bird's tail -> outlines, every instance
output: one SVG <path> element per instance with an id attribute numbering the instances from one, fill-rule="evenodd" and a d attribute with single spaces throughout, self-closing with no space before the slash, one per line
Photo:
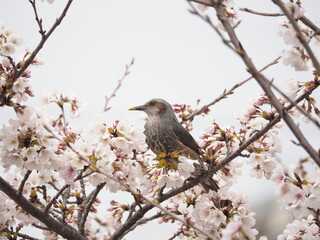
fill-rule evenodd
<path id="1" fill-rule="evenodd" d="M 209 192 L 209 190 L 212 190 L 216 192 L 220 189 L 219 187 L 212 177 L 209 177 L 200 183 L 202 187 L 207 191 L 205 192 Z M 201 162 L 199 163 L 194 163 L 195 171 L 191 174 L 196 177 L 197 177 L 201 176 L 204 172 L 205 171 L 205 167 L 203 163 Z"/>
<path id="2" fill-rule="evenodd" d="M 212 190 L 216 192 L 219 190 L 219 187 L 215 181 L 211 178 L 207 178 L 207 179 L 202 182 L 201 181 L 201 186 L 208 192 L 210 191 L 208 190 Z"/>

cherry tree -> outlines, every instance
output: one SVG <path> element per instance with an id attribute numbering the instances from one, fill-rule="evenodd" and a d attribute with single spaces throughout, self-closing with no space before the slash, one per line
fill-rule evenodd
<path id="1" fill-rule="evenodd" d="M 258 232 L 255 228 L 255 213 L 250 210 L 247 199 L 244 195 L 231 190 L 241 173 L 239 169 L 244 165 L 249 165 L 251 178 L 264 178 L 273 182 L 280 194 L 282 207 L 293 216 L 293 221 L 289 223 L 277 239 L 320 239 L 319 199 L 320 195 L 320 161 L 319 146 L 313 146 L 298 124 L 302 121 L 320 127 L 318 119 L 320 112 L 317 107 L 315 95 L 319 84 L 320 64 L 311 44 L 320 45 L 320 29 L 306 14 L 300 1 L 290 1 L 272 0 L 279 8 L 279 13 L 265 13 L 238 6 L 239 0 L 188 0 L 190 13 L 197 17 L 212 30 L 226 47 L 226 51 L 231 51 L 242 60 L 250 76 L 224 92 L 211 102 L 200 107 L 200 100 L 195 108 L 187 104 L 175 104 L 174 109 L 182 124 L 187 130 L 192 131 L 194 118 L 210 114 L 210 107 L 221 102 L 250 80 L 258 83 L 263 93 L 252 101 L 246 112 L 234 119 L 234 125 L 225 126 L 212 120 L 198 140 L 203 156 L 204 173 L 197 177 L 190 175 L 194 170 L 194 161 L 176 152 L 154 155 L 147 147 L 142 129 L 131 119 L 120 119 L 109 125 L 103 117 L 96 117 L 88 128 L 79 130 L 70 125 L 68 120 L 69 116 L 78 117 L 81 104 L 77 98 L 54 93 L 46 97 L 45 102 L 57 106 L 60 110 L 59 116 L 50 116 L 33 108 L 27 99 L 34 96 L 31 85 L 32 79 L 31 66 L 42 64 L 36 57 L 65 18 L 73 1 L 68 0 L 60 15 L 49 29 L 44 29 L 37 7 L 38 1 L 29 0 L 41 38 L 34 51 L 22 49 L 23 39 L 15 35 L 7 25 L 0 24 L 0 107 L 13 109 L 17 115 L 0 128 L 0 163 L 3 173 L 0 177 L 0 239 L 38 239 L 25 229 L 35 228 L 42 231 L 43 239 L 121 239 L 141 225 L 157 219 L 158 223 L 177 222 L 177 229 L 170 239 L 257 239 Z M 241 24 L 240 11 L 259 16 L 280 18 L 278 36 L 288 46 L 278 58 L 258 70 L 237 33 L 237 27 Z M 296 138 L 294 144 L 305 150 L 305 155 L 295 169 L 290 169 L 274 157 L 281 152 L 280 130 L 286 126 Z M 288 90 L 282 90 L 263 74 L 264 70 L 276 64 L 283 64 L 292 68 L 293 74 L 298 71 L 307 71 L 310 77 L 307 81 L 288 81 Z M 101 197 L 103 191 L 112 196 L 122 192 L 130 198 L 129 202 L 124 203 L 113 200 L 106 206 Z M 110 96 L 106 97 L 104 110 L 108 112 L 110 99 L 114 97 L 134 63 L 134 58 L 126 67 L 117 87 Z M 199 184 L 208 178 L 213 178 L 220 187 L 218 192 L 204 190 Z M 168 164 L 168 158 L 177 158 L 178 165 Z M 22 53 L 21 59 L 13 57 L 15 52 Z M 54 4 L 54 0 L 46 1 Z"/>

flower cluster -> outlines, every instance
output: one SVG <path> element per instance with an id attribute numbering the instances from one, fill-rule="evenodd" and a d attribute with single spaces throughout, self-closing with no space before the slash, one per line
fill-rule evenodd
<path id="1" fill-rule="evenodd" d="M 240 22 L 239 13 L 238 15 L 239 9 L 239 7 L 235 4 L 233 0 L 223 0 L 222 2 L 224 9 L 225 12 L 228 18 L 228 20 L 232 27 L 236 27 Z M 208 10 L 208 6 L 202 4 L 198 4 L 197 7 L 201 12 L 204 12 Z M 225 30 L 222 24 L 219 22 L 217 26 L 217 28 L 222 30 L 225 31 Z"/>
<path id="2" fill-rule="evenodd" d="M 11 30 L 5 27 L 4 24 L 0 23 L 0 57 L 1 61 L 0 66 L 0 106 L 8 106 L 13 107 L 16 112 L 22 113 L 25 106 L 20 103 L 27 101 L 29 96 L 33 97 L 33 93 L 29 81 L 31 74 L 29 70 L 26 70 L 21 74 L 17 77 L 19 69 L 23 66 L 26 59 L 29 55 L 28 51 L 17 63 L 13 60 L 12 56 L 15 52 L 17 47 L 22 44 L 22 39 L 14 35 Z M 40 64 L 36 59 L 30 64 L 35 65 Z"/>
<path id="3" fill-rule="evenodd" d="M 255 223 L 254 216 L 255 214 L 248 209 L 246 197 L 236 192 L 222 190 L 217 193 L 210 191 L 209 193 L 205 193 L 200 187 L 195 187 L 181 194 L 177 195 L 164 203 L 164 206 L 170 211 L 182 216 L 188 223 L 191 223 L 209 233 L 215 239 L 238 239 L 242 239 L 246 236 L 253 240 L 258 233 L 253 227 Z M 187 236 L 192 239 L 203 239 L 206 237 L 199 233 L 189 226 L 190 225 L 181 224 L 179 237 Z M 160 222 L 175 221 L 167 216 L 161 218 Z M 236 230 L 231 226 L 237 224 L 238 228 Z"/>
<path id="4" fill-rule="evenodd" d="M 0 55 L 3 56 L 10 56 L 15 53 L 16 47 L 20 46 L 23 43 L 22 38 L 18 37 L 12 33 L 13 32 L 2 23 L 0 23 Z"/>
<path id="5" fill-rule="evenodd" d="M 308 65 L 310 57 L 306 53 L 303 46 L 297 36 L 297 34 L 292 25 L 288 20 L 281 20 L 279 23 L 279 28 L 278 35 L 282 37 L 285 43 L 291 47 L 284 50 L 283 53 L 283 63 L 288 66 L 288 65 L 292 67 L 297 71 L 304 71 L 308 70 Z M 292 13 L 295 19 L 298 19 L 304 16 L 304 10 L 302 6 L 300 1 L 293 2 L 291 1 L 285 4 L 286 8 Z M 316 35 L 313 30 L 305 25 L 298 21 L 297 23 L 301 31 L 303 37 L 308 43 L 313 39 L 318 42 Z"/>
<path id="6" fill-rule="evenodd" d="M 70 109 L 71 117 L 78 117 L 82 106 L 77 97 L 64 96 L 60 93 L 54 92 L 43 99 L 45 103 L 58 105 L 60 112 L 57 117 L 49 120 L 43 113 L 21 104 L 33 95 L 29 81 L 31 74 L 28 69 L 23 70 L 30 53 L 28 52 L 18 61 L 13 60 L 16 50 L 22 43 L 21 39 L 13 35 L 9 29 L 0 23 L 0 106 L 12 107 L 18 115 L 0 128 L 0 166 L 4 171 L 2 176 L 18 193 L 43 212 L 63 223 L 78 229 L 91 239 L 107 239 L 125 223 L 135 220 L 130 229 L 154 219 L 158 219 L 160 223 L 175 222 L 176 216 L 183 220 L 179 223 L 179 231 L 175 236 L 180 238 L 205 239 L 210 235 L 213 239 L 256 239 L 258 232 L 255 228 L 254 212 L 248 208 L 248 201 L 244 195 L 230 190 L 237 181 L 242 164 L 246 164 L 251 168 L 250 176 L 274 181 L 278 187 L 283 209 L 291 214 L 294 219 L 278 237 L 278 240 L 301 239 L 319 239 L 320 191 L 319 168 L 315 166 L 314 178 L 305 166 L 309 159 L 303 159 L 291 175 L 283 166 L 275 160 L 275 155 L 282 151 L 278 130 L 282 126 L 278 123 L 257 139 L 254 135 L 263 129 L 279 115 L 264 93 L 252 100 L 246 112 L 237 117 L 241 127 L 231 126 L 223 126 L 212 120 L 198 140 L 201 161 L 187 158 L 178 152 L 161 153 L 156 156 L 148 151 L 142 129 L 137 126 L 135 119 L 120 119 L 109 124 L 103 115 L 97 115 L 86 129 L 72 128 L 67 119 L 66 108 Z M 0 191 L 0 239 L 16 239 L 24 227 L 30 225 L 42 229 L 44 239 L 60 239 L 61 237 L 25 211 Z M 305 52 L 291 24 L 287 21 L 281 21 L 278 33 L 291 48 L 283 52 L 283 62 L 299 71 L 308 69 L 309 57 Z M 211 177 L 221 188 L 216 192 L 204 189 L 201 184 L 187 188 L 190 182 L 204 171 L 218 166 L 224 166 Z M 318 75 L 314 73 L 314 80 L 305 82 L 288 81 L 289 97 L 296 98 L 297 93 L 312 90 L 319 85 Z M 188 131 L 192 130 L 193 115 L 197 112 L 187 104 L 174 104 L 174 110 Z M 130 196 L 124 202 L 113 200 L 102 218 L 96 213 L 101 209 L 105 209 L 106 201 L 101 201 L 97 196 L 101 190 L 107 190 L 109 194 L 121 192 Z M 223 0 L 222 4 L 231 26 L 236 27 L 240 22 L 238 14 L 239 9 L 232 0 Z M 320 115 L 315 98 L 308 95 L 300 106 L 309 114 Z M 299 1 L 290 1 L 285 4 L 295 19 L 300 19 L 305 13 Z M 152 206 L 152 202 L 160 205 L 172 214 L 166 214 L 161 211 L 150 217 L 142 218 L 145 210 Z M 309 42 L 318 38 L 312 30 L 299 22 L 305 40 Z M 232 153 L 237 153 L 237 158 L 225 165 L 227 159 Z M 287 106 L 292 103 L 286 99 L 278 98 L 281 104 Z M 256 139 L 246 145 L 240 154 L 237 150 L 252 138 Z M 292 116 L 298 117 L 297 110 L 294 108 L 288 111 Z M 206 105 L 202 115 L 208 114 L 209 110 Z M 199 6 L 201 11 L 205 11 L 207 7 Z M 225 30 L 222 25 L 218 25 L 218 29 Z M 35 65 L 40 63 L 35 60 L 31 64 Z M 51 4 L 55 0 L 45 0 Z M 201 101 L 197 100 L 196 109 Z M 141 215 L 139 219 L 131 218 Z"/>
<path id="7" fill-rule="evenodd" d="M 196 102 L 196 104 L 195 108 L 193 108 L 189 105 L 183 104 L 175 104 L 173 105 L 174 109 L 174 111 L 177 115 L 178 118 L 180 118 L 182 123 L 188 131 L 192 131 L 193 127 L 192 123 L 193 119 L 189 117 L 191 116 L 191 114 L 195 112 L 198 108 L 200 102 L 199 98 Z M 206 110 L 202 111 L 203 116 L 204 115 L 208 114 L 210 110 L 207 108 Z"/>
<path id="8" fill-rule="evenodd" d="M 286 228 L 283 233 L 278 236 L 277 239 L 278 240 L 300 239 L 316 240 L 320 238 L 319 227 L 316 223 L 313 216 L 309 215 L 306 219 L 299 220 L 295 220 L 287 225 Z"/>
<path id="9" fill-rule="evenodd" d="M 315 88 L 319 85 L 319 79 L 317 74 L 314 74 L 314 79 L 310 81 L 300 82 L 294 81 L 296 80 L 290 79 L 287 83 L 287 85 L 289 89 L 289 91 L 286 95 L 292 99 L 295 99 L 298 93 L 307 93 Z M 319 117 L 320 115 L 320 111 L 316 104 L 316 100 L 314 97 L 308 96 L 302 101 L 302 103 L 297 105 L 308 115 L 311 116 L 314 114 Z M 301 118 L 305 122 L 309 122 L 309 118 L 303 114 L 295 107 L 288 111 L 293 117 L 297 118 Z"/>
<path id="10" fill-rule="evenodd" d="M 72 96 L 64 96 L 60 93 L 56 91 L 54 91 L 50 93 L 43 97 L 43 103 L 46 104 L 53 103 L 57 105 L 62 111 L 64 114 L 64 110 L 66 105 L 70 105 L 70 111 L 71 117 L 78 117 L 80 114 L 82 107 L 81 101 L 80 101 L 78 97 Z M 62 124 L 61 119 L 59 119 L 58 121 L 57 119 L 57 124 Z"/>

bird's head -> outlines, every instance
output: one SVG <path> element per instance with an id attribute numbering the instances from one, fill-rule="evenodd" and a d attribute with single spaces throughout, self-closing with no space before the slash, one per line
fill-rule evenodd
<path id="1" fill-rule="evenodd" d="M 150 100 L 143 105 L 135 107 L 130 108 L 129 110 L 134 110 L 143 111 L 147 113 L 148 117 L 155 117 L 160 116 L 158 117 L 164 116 L 170 114 L 174 114 L 172 107 L 169 103 L 162 99 L 156 98 Z"/>

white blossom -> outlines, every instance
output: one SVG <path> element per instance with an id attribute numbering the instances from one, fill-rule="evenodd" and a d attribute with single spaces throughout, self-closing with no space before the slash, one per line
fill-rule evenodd
<path id="1" fill-rule="evenodd" d="M 179 160 L 178 166 L 178 170 L 181 175 L 187 179 L 188 178 L 192 175 L 190 174 L 193 173 L 195 169 L 194 165 L 195 161 L 187 158 L 183 156 L 179 156 L 178 160 Z"/>
<path id="2" fill-rule="evenodd" d="M 301 5 L 290 1 L 286 3 L 285 2 L 285 7 L 287 8 L 290 13 L 291 14 L 292 14 L 295 19 L 298 19 L 302 17 L 303 16 L 304 16 L 305 11 Z"/>
<path id="3" fill-rule="evenodd" d="M 288 66 L 289 65 L 295 69 L 297 71 L 304 71 L 308 70 L 307 61 L 308 61 L 306 57 L 302 54 L 301 50 L 296 48 L 290 48 L 292 49 L 288 49 L 284 50 L 283 54 L 283 61 L 284 65 Z"/>
<path id="4" fill-rule="evenodd" d="M 7 44 L 3 44 L 1 47 L 1 50 L 0 51 L 1 55 L 5 56 L 9 56 L 14 53 L 15 53 L 15 48 L 12 44 L 8 43 L 5 43 Z"/>
<path id="5" fill-rule="evenodd" d="M 295 220 L 291 223 L 287 224 L 286 228 L 283 232 L 283 233 L 278 236 L 277 239 L 278 240 L 300 239 L 309 240 L 316 240 L 320 238 L 319 229 L 319 228 L 314 220 L 314 216 L 310 215 L 305 219 L 297 220 Z"/>

